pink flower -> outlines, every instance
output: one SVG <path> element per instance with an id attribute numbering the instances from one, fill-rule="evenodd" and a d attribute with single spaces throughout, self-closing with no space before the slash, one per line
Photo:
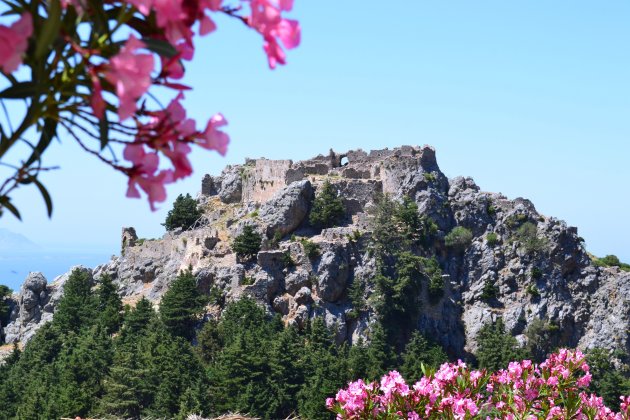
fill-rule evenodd
<path id="1" fill-rule="evenodd" d="M 89 72 L 92 81 L 93 89 L 90 100 L 90 104 L 94 113 L 97 118 L 102 119 L 105 113 L 106 108 L 106 104 L 102 96 L 102 87 L 101 82 L 95 72 L 90 70 Z"/>
<path id="2" fill-rule="evenodd" d="M 218 113 L 213 116 L 209 121 L 203 134 L 202 140 L 198 144 L 202 147 L 211 150 L 215 150 L 223 156 L 226 154 L 229 141 L 229 136 L 224 132 L 217 129 L 229 124 L 222 114 Z"/>
<path id="3" fill-rule="evenodd" d="M 150 12 L 153 4 L 153 0 L 126 0 L 126 2 L 136 7 L 143 15 L 147 16 Z"/>
<path id="4" fill-rule="evenodd" d="M 286 55 L 282 49 L 278 40 L 288 49 L 296 48 L 299 45 L 301 36 L 301 31 L 298 21 L 286 19 L 282 17 L 282 12 L 291 10 L 293 4 L 293 0 L 282 0 L 278 1 L 268 0 L 250 0 L 251 16 L 247 19 L 247 23 L 253 28 L 263 35 L 264 41 L 263 48 L 268 57 L 269 66 L 273 69 L 278 64 L 286 64 Z"/>
<path id="5" fill-rule="evenodd" d="M 133 163 L 133 167 L 129 171 L 129 175 L 127 197 L 134 198 L 140 198 L 140 194 L 137 188 L 138 185 L 147 195 L 152 210 L 156 211 L 155 202 L 163 202 L 166 198 L 166 190 L 164 185 L 173 181 L 172 171 L 168 170 L 163 170 L 156 174 L 159 163 L 159 156 L 155 153 L 147 153 L 142 145 L 136 144 L 128 144 L 123 151 L 123 157 Z"/>
<path id="6" fill-rule="evenodd" d="M 147 92 L 152 83 L 151 78 L 151 73 L 154 67 L 154 60 L 152 54 L 135 54 L 136 50 L 145 46 L 142 42 L 132 35 L 131 35 L 123 48 L 112 58 L 106 72 L 106 79 L 114 86 L 120 102 L 119 107 L 119 118 L 122 121 L 134 114 L 136 110 L 136 101 Z"/>
<path id="7" fill-rule="evenodd" d="M 22 62 L 22 57 L 28 46 L 28 38 L 33 34 L 33 26 L 31 14 L 26 12 L 15 22 L 9 27 L 0 24 L 0 69 L 6 73 L 11 73 L 16 70 Z"/>

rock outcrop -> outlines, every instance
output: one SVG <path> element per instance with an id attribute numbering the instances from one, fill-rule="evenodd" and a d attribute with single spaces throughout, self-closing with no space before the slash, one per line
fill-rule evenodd
<path id="1" fill-rule="evenodd" d="M 456 177 L 450 180 L 440 171 L 433 148 L 404 146 L 393 150 L 334 152 L 299 162 L 259 159 L 227 167 L 220 176 L 205 176 L 198 200 L 205 213 L 205 224 L 190 230 L 169 232 L 159 239 L 139 240 L 132 229 L 123 230 L 123 253 L 93 270 L 95 280 L 107 272 L 115 281 L 124 300 L 132 304 L 142 295 L 157 303 L 179 271 L 191 267 L 202 292 L 222 297 L 221 302 L 230 302 L 251 295 L 272 312 L 278 312 L 286 324 L 303 327 L 308 320 L 319 315 L 335 330 L 338 342 L 363 339 L 377 316 L 369 304 L 357 314 L 347 291 L 357 281 L 366 282 L 366 299 L 375 291 L 370 281 L 376 274 L 376 263 L 367 248 L 370 236 L 369 211 L 377 195 L 386 194 L 397 200 L 409 196 L 418 206 L 420 214 L 434 220 L 437 230 L 431 250 L 444 274 L 444 289 L 441 299 L 431 299 L 425 287 L 417 303 L 420 308 L 416 327 L 440 342 L 452 355 L 463 357 L 477 349 L 476 334 L 483 325 L 502 316 L 509 331 L 524 343 L 528 327 L 538 319 L 555 327 L 560 345 L 630 350 L 630 274 L 615 268 L 595 267 L 575 229 L 554 218 L 539 214 L 531 202 L 521 198 L 510 200 L 501 195 L 481 191 L 471 178 Z M 10 324 L 4 329 L 7 342 L 28 340 L 40 324 L 50 319 L 62 290 L 63 278 L 49 285 L 41 275 L 29 274 L 15 302 Z M 348 215 L 346 225 L 316 232 L 307 223 L 313 197 L 326 180 L 341 194 Z M 254 262 L 240 263 L 231 249 L 231 242 L 245 224 L 253 224 L 268 240 Z M 456 226 L 466 227 L 472 233 L 471 245 L 456 251 L 444 246 L 444 237 Z M 525 223 L 532 237 L 530 243 L 517 235 Z M 490 299 L 484 291 L 490 285 L 495 293 Z M 305 245 L 317 248 L 317 252 L 307 252 Z"/>

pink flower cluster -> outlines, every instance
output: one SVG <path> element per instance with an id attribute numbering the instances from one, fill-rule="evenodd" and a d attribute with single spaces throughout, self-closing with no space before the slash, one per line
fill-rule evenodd
<path id="1" fill-rule="evenodd" d="M 381 379 L 380 386 L 375 382 L 367 384 L 361 380 L 349 384 L 347 388 L 339 391 L 334 399 L 329 397 L 326 402 L 327 408 L 337 414 L 337 419 L 473 419 L 499 420 L 533 419 L 630 420 L 630 396 L 621 398 L 621 412 L 615 413 L 604 405 L 602 398 L 582 391 L 592 380 L 582 352 L 563 349 L 538 366 L 528 360 L 510 363 L 507 369 L 492 374 L 482 370 L 470 370 L 461 360 L 456 364 L 444 364 L 433 374 L 422 378 L 410 388 L 397 371 L 392 371 Z"/>
<path id="2" fill-rule="evenodd" d="M 220 13 L 237 19 L 262 35 L 264 48 L 271 68 L 287 63 L 284 49 L 296 48 L 300 42 L 300 27 L 297 21 L 285 18 L 283 14 L 292 10 L 294 0 L 235 0 L 227 7 L 222 0 L 108 0 L 104 2 L 91 2 L 84 0 L 60 0 L 60 12 L 32 16 L 37 7 L 28 7 L 28 2 L 14 8 L 13 13 L 23 13 L 11 26 L 0 25 L 0 70 L 7 74 L 16 71 L 32 47 L 33 23 L 58 19 L 57 25 L 51 24 L 48 28 L 58 28 L 58 33 L 50 34 L 50 39 L 62 39 L 66 42 L 52 43 L 43 54 L 59 65 L 59 73 L 66 66 L 73 69 L 62 74 L 68 88 L 53 108 L 60 114 L 56 119 L 85 149 L 128 176 L 127 197 L 140 197 L 140 190 L 147 194 L 151 208 L 155 211 L 155 204 L 166 199 L 165 185 L 191 175 L 192 168 L 188 155 L 193 144 L 225 155 L 230 138 L 222 129 L 228 122 L 222 114 L 213 115 L 203 129 L 197 129 L 195 121 L 187 117 L 182 92 L 190 88 L 174 81 L 184 76 L 183 60 L 192 60 L 195 52 L 194 36 L 210 34 L 217 28 L 212 15 Z M 165 109 L 157 110 L 149 108 L 145 99 L 156 84 L 176 90 L 175 97 Z M 110 160 L 83 142 L 84 135 L 99 141 L 100 151 L 111 143 L 122 144 L 122 156 L 131 163 L 130 167 L 120 166 L 116 157 Z M 105 24 L 96 21 L 96 16 L 110 20 Z M 169 162 L 169 167 L 161 166 L 160 157 Z M 54 65 L 49 76 L 54 79 L 57 71 Z M 109 16 L 105 11 L 120 11 Z M 78 31 L 79 26 L 93 29 Z M 125 35 L 121 42 L 118 30 Z M 43 55 L 37 54 L 34 63 Z"/>
<path id="3" fill-rule="evenodd" d="M 24 53 L 26 52 L 28 45 L 28 40 L 33 32 L 33 26 L 31 14 L 26 12 L 15 22 L 10 26 L 0 25 L 0 69 L 6 73 L 11 73 L 15 71 L 22 62 Z"/>
<path id="4" fill-rule="evenodd" d="M 268 57 L 269 66 L 273 69 L 278 64 L 286 65 L 286 55 L 279 43 L 288 49 L 296 48 L 300 44 L 301 33 L 298 21 L 282 18 L 282 11 L 290 11 L 293 7 L 293 0 L 249 0 L 252 12 L 246 23 L 263 35 L 264 41 L 263 47 Z"/>
<path id="5" fill-rule="evenodd" d="M 192 166 L 187 156 L 191 150 L 188 144 L 196 144 L 206 149 L 218 151 L 221 155 L 225 155 L 229 141 L 228 135 L 218 129 L 228 123 L 220 113 L 210 119 L 204 131 L 198 131 L 194 120 L 187 118 L 186 111 L 180 102 L 184 97 L 181 93 L 162 111 L 146 112 L 150 117 L 147 123 L 139 124 L 138 132 L 134 143 L 126 145 L 123 156 L 134 164 L 129 173 L 127 197 L 140 197 L 137 187 L 139 186 L 147 195 L 152 209 L 155 209 L 155 202 L 163 202 L 166 198 L 166 193 L 164 185 L 188 176 L 192 173 Z M 159 158 L 157 151 L 169 158 L 174 169 L 158 170 Z"/>

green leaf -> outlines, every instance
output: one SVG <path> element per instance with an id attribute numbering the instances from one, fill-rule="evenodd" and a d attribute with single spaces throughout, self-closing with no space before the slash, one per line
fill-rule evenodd
<path id="1" fill-rule="evenodd" d="M 107 117 L 107 113 L 106 110 L 103 114 L 103 118 L 99 120 L 100 143 L 101 150 L 102 150 L 107 146 L 109 138 L 108 136 L 109 132 L 109 125 Z"/>
<path id="2" fill-rule="evenodd" d="M 31 156 L 25 164 L 27 166 L 29 166 L 36 161 L 40 160 L 41 156 L 52 140 L 56 136 L 57 121 L 50 119 L 46 119 L 41 134 L 40 139 Z"/>
<path id="3" fill-rule="evenodd" d="M 50 46 L 55 40 L 59 32 L 61 24 L 61 7 L 60 0 L 50 0 L 48 10 L 48 15 L 44 23 L 35 43 L 35 49 L 34 58 L 37 60 L 42 58 Z"/>
<path id="4" fill-rule="evenodd" d="M 40 181 L 33 177 L 33 181 L 39 190 L 45 202 L 47 210 L 48 215 L 49 219 L 52 216 L 53 206 L 51 198 L 49 194 L 46 189 Z"/>
<path id="5" fill-rule="evenodd" d="M 10 203 L 10 199 L 8 197 L 4 196 L 0 198 L 0 211 L 2 207 L 3 207 L 7 209 L 19 220 L 21 220 L 21 216 L 18 210 Z"/>
<path id="6" fill-rule="evenodd" d="M 160 40 L 151 38 L 142 38 L 142 42 L 144 42 L 149 50 L 156 53 L 161 56 L 168 58 L 172 58 L 178 54 L 178 51 L 168 42 L 164 40 Z"/>
<path id="7" fill-rule="evenodd" d="M 0 98 L 5 99 L 23 99 L 27 98 L 32 97 L 37 93 L 38 87 L 36 83 L 30 81 L 28 82 L 20 82 L 9 87 L 1 92 L 0 93 Z"/>

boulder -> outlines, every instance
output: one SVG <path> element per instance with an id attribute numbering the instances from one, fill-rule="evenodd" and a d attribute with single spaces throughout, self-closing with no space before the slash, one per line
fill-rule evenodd
<path id="1" fill-rule="evenodd" d="M 262 206 L 260 210 L 260 218 L 262 222 L 266 227 L 267 236 L 270 238 L 279 233 L 282 237 L 294 231 L 302 222 L 308 213 L 313 196 L 313 189 L 310 181 L 305 180 L 294 182 L 281 190 L 275 193 L 273 197 Z"/>

